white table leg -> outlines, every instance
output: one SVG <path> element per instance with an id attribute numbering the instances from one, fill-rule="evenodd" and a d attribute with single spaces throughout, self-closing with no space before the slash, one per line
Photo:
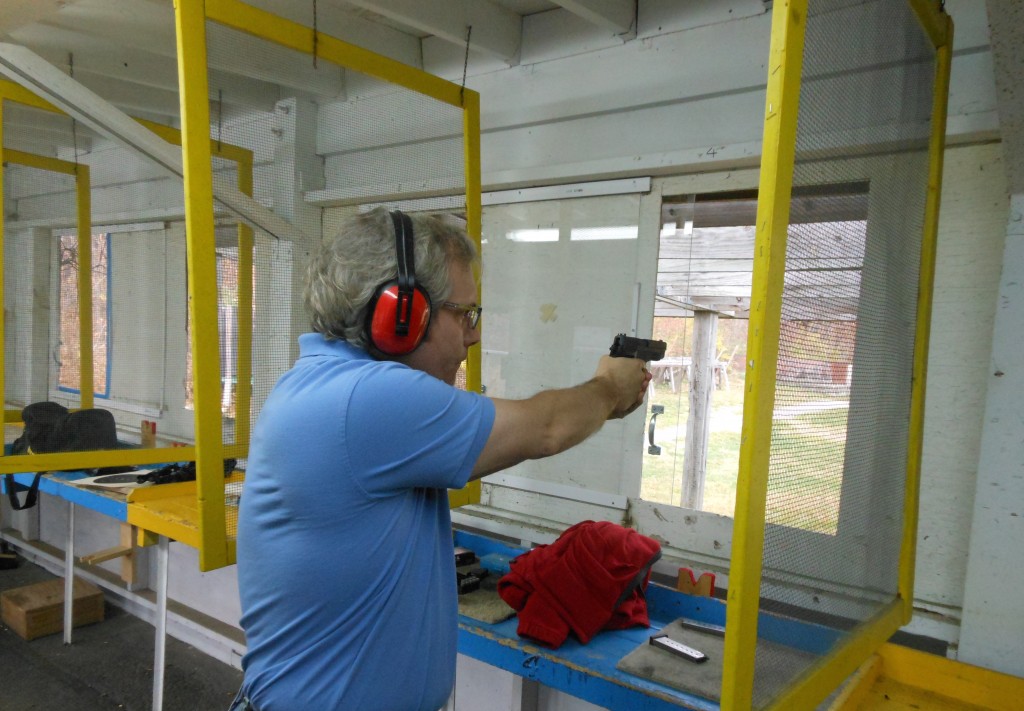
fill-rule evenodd
<path id="1" fill-rule="evenodd" d="M 169 551 L 169 539 L 165 536 L 159 536 L 157 550 L 157 604 L 155 624 L 155 644 L 153 694 L 153 711 L 162 711 L 164 683 L 166 636 L 166 625 Z"/>
<path id="2" fill-rule="evenodd" d="M 75 505 L 68 501 L 68 514 L 67 533 L 65 550 L 64 583 L 64 644 L 69 646 L 72 642 L 73 614 L 74 553 L 74 521 Z"/>

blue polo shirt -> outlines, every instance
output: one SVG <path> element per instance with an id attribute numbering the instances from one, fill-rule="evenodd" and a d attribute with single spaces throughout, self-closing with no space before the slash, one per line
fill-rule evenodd
<path id="1" fill-rule="evenodd" d="M 494 417 L 494 404 L 483 396 L 458 390 L 427 374 L 393 362 L 373 360 L 364 350 L 314 334 L 300 336 L 300 358 L 276 385 L 262 409 L 254 429 L 239 514 L 237 553 L 242 619 L 249 649 L 243 660 L 246 694 L 261 711 L 359 709 L 434 711 L 444 705 L 453 685 L 457 643 L 457 600 L 451 524 L 446 490 L 464 487 L 490 433 Z"/>

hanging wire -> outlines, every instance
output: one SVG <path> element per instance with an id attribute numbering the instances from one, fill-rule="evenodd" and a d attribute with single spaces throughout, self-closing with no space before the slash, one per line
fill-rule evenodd
<path id="1" fill-rule="evenodd" d="M 312 4 L 313 12 L 313 36 L 312 40 L 313 50 L 313 65 L 314 69 L 318 69 L 318 13 L 317 0 L 313 0 Z"/>
<path id="2" fill-rule="evenodd" d="M 470 47 L 470 42 L 472 29 L 472 25 L 468 25 L 467 30 L 462 81 L 460 89 L 460 102 L 464 103 L 464 93 L 468 70 L 468 62 Z"/>

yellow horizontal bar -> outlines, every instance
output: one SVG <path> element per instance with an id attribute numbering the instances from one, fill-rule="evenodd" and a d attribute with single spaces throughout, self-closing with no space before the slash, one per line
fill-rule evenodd
<path id="1" fill-rule="evenodd" d="M 200 549 L 200 538 L 196 520 L 195 499 L 194 494 L 192 496 L 158 500 L 141 504 L 128 504 L 127 522 L 140 528 L 167 537 L 196 549 Z"/>
<path id="2" fill-rule="evenodd" d="M 185 461 L 193 461 L 195 457 L 195 448 L 190 446 L 153 449 L 128 449 L 16 455 L 0 457 L 0 474 L 45 471 L 71 471 L 113 466 L 123 466 Z"/>
<path id="3" fill-rule="evenodd" d="M 1024 679 L 892 644 L 885 644 L 877 651 L 883 662 L 883 676 L 899 683 L 921 688 L 933 694 L 957 700 L 973 708 L 991 709 L 995 711 L 1013 711 L 1020 709 L 1024 693 Z"/>
<path id="4" fill-rule="evenodd" d="M 9 100 L 25 105 L 56 113 L 65 114 L 62 110 L 37 96 L 23 87 L 7 80 L 0 79 L 0 100 Z M 243 147 L 221 142 L 211 139 L 212 152 L 219 157 L 239 162 L 247 160 L 250 164 L 253 159 L 252 151 Z M 164 140 L 175 145 L 181 145 L 181 133 L 178 129 L 145 119 L 132 117 L 136 122 L 145 127 Z M 65 169 L 58 172 L 67 172 Z"/>
<path id="5" fill-rule="evenodd" d="M 215 156 L 239 162 L 247 162 L 252 163 L 253 157 L 253 152 L 243 147 L 211 139 L 211 149 Z M 148 120 L 133 117 L 136 122 L 145 127 L 164 140 L 169 143 L 180 146 L 182 140 L 180 130 Z"/>
<path id="6" fill-rule="evenodd" d="M 61 110 L 18 84 L 4 79 L 0 79 L 0 99 L 9 100 L 25 105 L 56 113 L 63 113 Z"/>
<path id="7" fill-rule="evenodd" d="M 72 175 L 76 175 L 78 166 L 77 164 L 57 158 L 39 155 L 8 148 L 3 148 L 3 161 L 48 171 Z"/>
<path id="8" fill-rule="evenodd" d="M 793 709 L 813 709 L 832 693 L 899 628 L 902 622 L 903 606 L 899 599 L 895 599 L 873 617 L 854 630 L 849 637 L 841 641 L 835 649 L 818 661 L 771 703 L 768 711 L 789 711 Z"/>
<path id="9" fill-rule="evenodd" d="M 206 14 L 209 19 L 235 29 L 310 55 L 329 60 L 341 66 L 427 95 L 456 107 L 463 106 L 463 94 L 471 92 L 458 85 L 392 59 L 317 31 L 315 44 L 312 29 L 236 0 L 205 0 Z"/>

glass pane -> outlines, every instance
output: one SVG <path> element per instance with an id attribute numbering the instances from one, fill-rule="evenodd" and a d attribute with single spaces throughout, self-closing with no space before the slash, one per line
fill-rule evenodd
<path id="1" fill-rule="evenodd" d="M 733 516 L 737 481 L 754 247 L 756 192 L 666 197 L 663 203 L 653 337 L 668 342 L 666 358 L 651 366 L 655 376 L 651 392 L 648 431 L 641 487 L 641 499 Z M 867 202 L 866 183 L 795 188 L 791 214 L 786 288 L 795 295 L 785 317 L 779 346 L 777 403 L 776 429 L 787 434 L 793 451 L 814 452 L 815 475 L 806 477 L 782 507 L 769 507 L 768 521 L 834 534 L 839 514 L 839 477 L 824 472 L 841 471 L 852 350 L 857 328 L 848 306 L 856 294 L 862 260 Z M 709 389 L 694 388 L 694 368 L 703 351 Z M 808 245 L 805 234 L 827 232 L 833 246 Z M 700 328 L 713 322 L 710 340 L 699 341 Z M 707 402 L 703 420 L 699 403 Z"/>
<path id="2" fill-rule="evenodd" d="M 641 499 L 733 516 L 742 418 L 744 368 L 753 256 L 756 193 L 726 195 L 666 197 L 663 203 L 653 337 L 667 342 L 666 358 L 650 365 L 654 376 L 649 400 L 648 440 L 644 449 Z M 695 387 L 695 369 L 702 366 L 707 388 Z M 693 459 L 688 459 L 688 441 Z"/>
<path id="3" fill-rule="evenodd" d="M 630 195 L 490 206 L 483 213 L 483 279 L 482 380 L 488 395 L 501 398 L 526 398 L 542 389 L 573 386 L 591 378 L 600 355 L 607 354 L 616 333 L 628 332 L 635 321 L 637 272 L 639 196 Z M 619 494 L 624 470 L 637 448 L 635 425 L 628 433 L 621 421 L 609 423 L 584 445 L 548 459 L 526 462 L 504 473 L 599 492 Z"/>

